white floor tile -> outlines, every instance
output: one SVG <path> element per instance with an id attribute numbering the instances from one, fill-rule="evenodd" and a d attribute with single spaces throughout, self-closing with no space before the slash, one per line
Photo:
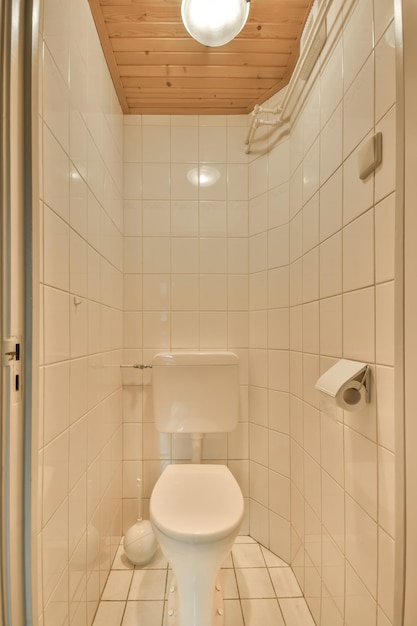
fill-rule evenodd
<path id="1" fill-rule="evenodd" d="M 242 611 L 240 601 L 238 600 L 224 600 L 225 620 L 225 626 L 244 626 Z"/>
<path id="2" fill-rule="evenodd" d="M 291 597 L 291 598 L 303 595 L 293 572 L 290 567 L 271 568 L 268 570 L 271 577 L 275 592 L 278 598 L 285 597 Z"/>
<path id="3" fill-rule="evenodd" d="M 126 609 L 123 620 L 122 626 L 161 626 L 162 624 L 164 603 L 163 601 L 127 601 Z"/>
<path id="4" fill-rule="evenodd" d="M 165 593 L 167 574 L 167 570 L 135 570 L 134 573 L 129 595 L 127 599 L 131 601 L 146 600 L 163 600 Z"/>
<path id="5" fill-rule="evenodd" d="M 279 602 L 285 621 L 286 626 L 315 626 L 315 623 L 304 598 L 288 598 L 284 599 L 280 599 Z"/>
<path id="6" fill-rule="evenodd" d="M 111 571 L 108 578 L 103 592 L 102 599 L 106 601 L 127 600 L 129 590 L 133 574 L 133 571 L 114 570 L 116 571 Z"/>
<path id="7" fill-rule="evenodd" d="M 276 599 L 251 599 L 247 600 L 242 600 L 242 607 L 245 626 L 286 626 L 281 613 L 278 603 Z"/>
<path id="8" fill-rule="evenodd" d="M 101 601 L 92 626 L 119 626 L 121 622 L 125 608 L 125 602 L 119 601 Z"/>
<path id="9" fill-rule="evenodd" d="M 232 550 L 233 563 L 236 568 L 261 567 L 265 567 L 265 561 L 261 550 L 259 544 L 240 543 L 242 544 L 235 545 Z"/>
<path id="10" fill-rule="evenodd" d="M 243 568 L 241 569 L 236 569 L 236 575 L 239 593 L 241 598 L 275 598 L 275 594 L 268 572 L 266 568 Z"/>

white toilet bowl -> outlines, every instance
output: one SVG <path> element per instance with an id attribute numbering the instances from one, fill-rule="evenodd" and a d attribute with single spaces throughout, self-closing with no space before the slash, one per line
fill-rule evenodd
<path id="1" fill-rule="evenodd" d="M 150 517 L 156 537 L 175 574 L 176 582 L 176 608 L 170 608 L 172 623 L 176 626 L 211 626 L 222 623 L 222 608 L 216 598 L 215 591 L 217 574 L 237 535 L 243 518 L 244 508 L 244 500 L 238 484 L 228 468 L 223 465 L 178 464 L 168 466 L 157 481 L 150 499 Z"/>

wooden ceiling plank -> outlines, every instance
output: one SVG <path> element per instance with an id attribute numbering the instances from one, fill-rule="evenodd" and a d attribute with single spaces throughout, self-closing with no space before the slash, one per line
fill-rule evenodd
<path id="1" fill-rule="evenodd" d="M 178 116 L 201 115 L 244 115 L 250 113 L 253 107 L 245 107 L 233 109 L 229 107 L 220 108 L 213 110 L 206 109 L 201 105 L 188 109 L 182 108 L 172 108 L 172 110 L 162 109 L 157 106 L 138 108 L 132 107 L 130 110 L 130 114 L 135 115 L 174 115 Z"/>
<path id="2" fill-rule="evenodd" d="M 168 98 L 179 98 L 184 99 L 184 92 L 190 97 L 197 97 L 200 95 L 210 99 L 233 98 L 233 94 L 239 94 L 239 97 L 251 98 L 262 97 L 263 93 L 265 93 L 265 89 L 248 88 L 234 89 L 229 89 L 223 88 L 215 91 L 204 89 L 191 89 L 186 92 L 181 89 L 177 89 L 169 90 Z M 143 99 L 141 98 L 158 97 L 162 97 L 167 92 L 162 89 L 153 88 L 151 89 L 142 90 L 132 89 L 126 89 L 125 93 L 127 100 L 134 98 Z"/>
<path id="3" fill-rule="evenodd" d="M 287 66 L 290 55 L 281 54 L 263 53 L 242 54 L 234 53 L 198 53 L 192 54 L 172 52 L 168 57 L 170 62 L 175 65 L 212 65 L 249 66 L 254 65 L 259 66 L 272 67 Z M 141 64 L 156 65 L 160 66 L 165 64 L 167 60 L 167 55 L 163 53 L 121 52 L 114 54 L 118 65 L 132 65 Z"/>
<path id="4" fill-rule="evenodd" d="M 164 52 L 168 53 L 175 52 L 181 52 L 190 53 L 201 52 L 201 46 L 195 42 L 190 38 L 171 38 L 173 37 L 159 38 L 111 37 L 111 45 L 114 52 Z M 237 39 L 222 52 L 230 53 L 280 53 L 287 54 L 297 46 L 297 41 L 277 38 L 270 38 L 266 39 L 240 40 Z"/>
<path id="5" fill-rule="evenodd" d="M 129 88 L 148 89 L 153 87 L 163 89 L 216 89 L 228 88 L 237 89 L 246 87 L 250 84 L 255 88 L 269 89 L 276 83 L 276 79 L 251 79 L 249 82 L 247 79 L 231 78 L 184 78 L 168 79 L 156 77 L 157 78 L 145 78 L 127 77 L 122 80 L 122 84 L 125 89 Z"/>
<path id="6" fill-rule="evenodd" d="M 208 47 L 199 43 L 190 36 L 181 23 L 144 23 L 122 22 L 106 23 L 108 35 L 112 38 L 121 38 L 154 39 L 158 41 L 168 38 L 173 39 L 177 38 L 189 41 L 190 45 L 197 49 L 202 49 Z M 301 22 L 264 22 L 261 24 L 248 24 L 242 32 L 231 42 L 220 47 L 228 50 L 240 44 L 251 40 L 262 41 L 265 39 L 281 39 L 294 41 L 298 40 Z"/>
<path id="7" fill-rule="evenodd" d="M 284 76 L 286 67 L 239 66 L 198 66 L 154 65 L 150 66 L 146 65 L 124 65 L 119 67 L 119 73 L 122 81 L 124 77 L 163 77 L 182 78 L 186 77 L 193 78 L 230 78 L 267 79 L 269 78 L 280 79 Z"/>

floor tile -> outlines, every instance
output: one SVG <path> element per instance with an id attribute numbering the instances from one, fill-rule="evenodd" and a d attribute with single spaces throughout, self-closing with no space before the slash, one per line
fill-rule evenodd
<path id="1" fill-rule="evenodd" d="M 275 594 L 268 572 L 266 568 L 243 568 L 241 569 L 236 569 L 236 575 L 239 593 L 241 598 L 275 598 Z"/>
<path id="2" fill-rule="evenodd" d="M 225 618 L 225 626 L 244 626 L 241 604 L 239 600 L 234 600 L 230 599 L 224 601 Z"/>
<path id="3" fill-rule="evenodd" d="M 286 626 L 315 626 L 315 623 L 304 598 L 288 598 L 284 599 L 280 599 L 279 602 L 285 621 Z"/>
<path id="4" fill-rule="evenodd" d="M 92 626 L 120 626 L 122 618 L 125 608 L 126 603 L 121 601 L 101 601 Z"/>
<path id="5" fill-rule="evenodd" d="M 290 567 L 271 568 L 268 570 L 271 577 L 275 592 L 278 598 L 285 597 L 295 597 L 303 595 L 293 572 Z"/>
<path id="6" fill-rule="evenodd" d="M 260 546 L 261 548 L 262 553 L 266 563 L 267 567 L 288 567 L 288 564 L 273 553 L 269 550 L 262 546 Z"/>
<path id="7" fill-rule="evenodd" d="M 140 600 L 163 600 L 165 595 L 167 572 L 166 570 L 135 570 L 128 598 L 129 601 Z"/>
<path id="8" fill-rule="evenodd" d="M 286 626 L 276 599 L 250 599 L 241 601 L 245 626 Z"/>
<path id="9" fill-rule="evenodd" d="M 163 601 L 128 601 L 126 605 L 126 609 L 123 620 L 122 626 L 161 626 L 162 624 L 164 603 Z M 115 622 L 112 626 L 117 626 Z"/>
<path id="10" fill-rule="evenodd" d="M 234 565 L 236 568 L 259 567 L 265 567 L 265 561 L 261 550 L 258 544 L 241 543 L 234 546 L 232 550 L 232 556 Z"/>
<path id="11" fill-rule="evenodd" d="M 134 571 L 114 570 L 116 571 L 111 571 L 108 578 L 103 592 L 102 599 L 106 601 L 123 600 L 127 600 L 129 590 Z"/>

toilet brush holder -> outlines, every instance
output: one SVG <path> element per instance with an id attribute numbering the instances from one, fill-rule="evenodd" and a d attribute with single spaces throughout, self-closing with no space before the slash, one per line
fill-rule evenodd
<path id="1" fill-rule="evenodd" d="M 153 557 L 157 548 L 157 542 L 152 529 L 150 521 L 142 519 L 142 504 L 141 479 L 137 478 L 138 500 L 138 517 L 136 523 L 126 532 L 123 543 L 125 553 L 128 559 L 135 565 L 146 565 Z"/>

